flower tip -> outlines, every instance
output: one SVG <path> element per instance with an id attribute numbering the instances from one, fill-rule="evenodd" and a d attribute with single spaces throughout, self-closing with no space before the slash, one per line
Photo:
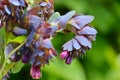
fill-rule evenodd
<path id="1" fill-rule="evenodd" d="M 30 75 L 31 75 L 33 79 L 40 79 L 41 77 L 40 67 L 38 66 L 34 67 L 36 66 L 32 66 L 30 71 Z"/>
<path id="2" fill-rule="evenodd" d="M 64 51 L 60 54 L 60 58 L 63 60 L 65 60 L 68 56 L 68 51 Z"/>
<path id="3" fill-rule="evenodd" d="M 65 63 L 70 65 L 72 63 L 73 57 L 74 56 L 69 56 L 66 60 L 66 62 Z"/>

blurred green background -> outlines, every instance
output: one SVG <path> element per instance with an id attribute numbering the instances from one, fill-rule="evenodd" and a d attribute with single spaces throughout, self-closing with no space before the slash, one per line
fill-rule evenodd
<path id="1" fill-rule="evenodd" d="M 61 14 L 65 14 L 67 12 L 71 10 L 76 10 L 78 14 L 79 13 L 86 14 L 95 16 L 95 20 L 92 23 L 92 25 L 96 28 L 98 32 L 96 41 L 94 42 L 93 43 L 93 47 L 91 50 L 87 51 L 86 55 L 77 59 L 75 59 L 71 65 L 67 65 L 62 61 L 59 59 L 59 55 L 53 62 L 50 62 L 50 65 L 46 65 L 44 69 L 42 69 L 42 78 L 39 80 L 120 80 L 120 0 L 55 0 L 55 11 L 57 11 L 61 13 Z M 74 36 L 70 33 L 68 34 L 58 33 L 54 39 L 53 40 L 54 47 L 56 48 L 60 55 L 61 47 L 65 42 L 73 37 Z M 16 74 L 12 74 L 10 80 L 32 80 L 31 76 L 30 78 L 29 75 L 30 65 L 27 65 L 23 67 L 23 68 L 20 72 Z M 64 41 L 63 39 L 64 37 Z"/>

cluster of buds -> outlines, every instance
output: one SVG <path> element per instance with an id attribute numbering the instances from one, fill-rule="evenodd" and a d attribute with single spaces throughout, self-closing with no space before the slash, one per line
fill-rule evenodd
<path id="1" fill-rule="evenodd" d="M 4 0 L 0 1 L 0 28 L 5 26 L 6 32 L 11 33 L 12 33 L 12 35 L 16 37 L 21 36 L 25 36 L 28 38 L 27 39 L 24 45 L 18 50 L 10 57 L 10 60 L 16 62 L 20 60 L 22 60 L 23 63 L 29 63 L 30 61 L 31 67 L 30 74 L 33 78 L 34 79 L 39 79 L 41 76 L 41 67 L 44 67 L 45 64 L 49 64 L 49 62 L 53 57 L 57 56 L 57 54 L 52 44 L 51 40 L 58 31 L 63 31 L 67 29 L 75 34 L 75 37 L 63 45 L 62 48 L 63 49 L 61 55 L 60 53 L 60 58 L 63 60 L 65 60 L 66 64 L 71 64 L 72 60 L 76 57 L 80 56 L 85 53 L 86 50 L 91 48 L 92 44 L 91 45 L 91 41 L 94 41 L 96 36 L 97 31 L 91 26 L 88 24 L 93 21 L 94 17 L 89 15 L 76 15 L 75 11 L 71 11 L 67 13 L 64 15 L 60 16 L 60 14 L 54 12 L 54 4 L 53 0 L 45 0 L 35 1 L 35 5 L 34 7 L 30 7 L 28 3 L 24 0 Z M 21 43 L 11 42 L 9 43 L 8 43 L 5 49 L 5 56 L 7 56 L 16 46 L 20 44 Z"/>

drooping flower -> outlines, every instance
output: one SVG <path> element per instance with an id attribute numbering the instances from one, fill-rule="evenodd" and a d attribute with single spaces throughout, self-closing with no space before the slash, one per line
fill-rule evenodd
<path id="1" fill-rule="evenodd" d="M 31 75 L 33 79 L 39 79 L 41 76 L 40 66 L 32 66 L 30 71 L 30 75 Z"/>
<path id="2" fill-rule="evenodd" d="M 69 24 L 74 28 L 72 28 L 74 33 L 77 35 L 72 39 L 66 43 L 62 46 L 63 50 L 64 51 L 60 54 L 60 58 L 63 59 L 67 60 L 66 61 L 66 64 L 70 64 L 72 62 L 73 58 L 83 55 L 86 51 L 87 49 L 91 49 L 92 47 L 92 43 L 90 42 L 94 41 L 96 36 L 97 32 L 93 27 L 89 26 L 89 23 L 95 18 L 92 16 L 85 16 L 81 15 L 83 16 L 77 16 L 73 17 L 70 21 L 69 19 Z M 70 55 L 66 55 L 66 53 L 68 54 Z"/>

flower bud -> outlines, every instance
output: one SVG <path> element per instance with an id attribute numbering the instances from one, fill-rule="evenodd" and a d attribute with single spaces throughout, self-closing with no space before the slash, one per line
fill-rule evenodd
<path id="1" fill-rule="evenodd" d="M 68 56 L 69 55 L 68 51 L 64 51 L 60 54 L 60 58 L 63 60 L 65 60 Z"/>
<path id="2" fill-rule="evenodd" d="M 68 56 L 66 60 L 66 64 L 71 64 L 73 59 L 73 56 L 71 55 L 69 56 Z"/>
<path id="3" fill-rule="evenodd" d="M 40 67 L 38 66 L 32 66 L 30 71 L 30 75 L 31 75 L 33 79 L 39 79 L 41 76 Z"/>

